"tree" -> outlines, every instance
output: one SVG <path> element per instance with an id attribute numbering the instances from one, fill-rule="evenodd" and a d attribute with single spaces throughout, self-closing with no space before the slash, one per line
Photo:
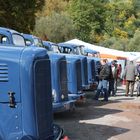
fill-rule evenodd
<path id="1" fill-rule="evenodd" d="M 130 51 L 140 51 L 140 31 L 138 30 L 137 30 L 134 35 L 134 37 L 130 40 L 127 50 Z"/>
<path id="2" fill-rule="evenodd" d="M 55 12 L 55 13 L 59 13 L 59 14 L 63 12 L 66 12 L 67 7 L 68 9 L 69 0 L 45 0 L 45 6 L 44 4 L 43 9 L 36 14 L 38 18 L 39 17 L 43 17 L 48 16 Z"/>
<path id="3" fill-rule="evenodd" d="M 139 0 L 112 0 L 105 4 L 106 10 L 104 15 L 105 17 L 105 22 L 104 20 L 105 29 L 105 33 L 103 39 L 102 44 L 105 44 L 107 48 L 108 47 L 123 50 L 128 50 L 128 45 L 131 38 L 133 38 L 136 30 L 139 29 L 140 22 L 139 18 L 140 8 L 139 10 L 140 4 Z M 109 43 L 110 41 L 115 43 L 112 43 L 110 46 Z"/>
<path id="4" fill-rule="evenodd" d="M 129 40 L 124 38 L 120 39 L 121 38 L 112 37 L 108 38 L 108 36 L 106 39 L 99 43 L 101 44 L 98 44 L 107 48 L 115 49 L 119 50 L 126 51 L 128 46 Z"/>
<path id="5" fill-rule="evenodd" d="M 85 41 L 90 42 L 95 42 L 95 43 L 100 41 L 101 40 L 97 37 L 102 35 L 104 31 L 104 4 L 108 1 L 98 0 L 72 0 L 70 3 L 69 13 L 70 13 L 72 19 L 73 19 L 75 27 L 76 27 L 76 33 L 77 37 Z M 99 40 L 96 39 L 98 38 Z"/>
<path id="6" fill-rule="evenodd" d="M 32 31 L 34 27 L 35 23 L 35 13 L 39 10 L 41 10 L 42 6 L 43 6 L 45 1 L 43 0 L 10 0 L 1 0 L 0 3 L 0 18 L 1 18 L 0 22 L 0 26 L 2 26 L 14 29 L 19 31 L 20 32 L 26 32 L 28 33 Z"/>
<path id="7" fill-rule="evenodd" d="M 64 14 L 53 13 L 53 14 L 49 16 L 43 17 L 37 19 L 36 22 L 34 33 L 36 35 L 42 38 L 42 39 L 46 39 L 46 38 L 50 40 L 50 41 L 57 42 L 62 42 L 66 40 L 71 39 L 74 37 L 74 28 L 72 20 L 66 15 Z"/>

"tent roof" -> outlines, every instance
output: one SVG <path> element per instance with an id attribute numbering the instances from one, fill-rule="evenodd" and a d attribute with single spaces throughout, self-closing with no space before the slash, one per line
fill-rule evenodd
<path id="1" fill-rule="evenodd" d="M 113 49 L 107 48 L 100 46 L 95 45 L 82 41 L 78 39 L 72 39 L 72 40 L 65 42 L 67 43 L 71 43 L 79 45 L 84 45 L 86 48 L 94 50 L 100 52 L 101 56 L 101 57 L 106 58 L 104 57 L 115 59 L 115 58 L 118 59 L 123 59 L 127 58 L 127 59 L 131 60 L 135 59 L 140 56 L 140 52 L 138 55 L 138 53 L 134 55 L 134 53 L 126 52 Z"/>

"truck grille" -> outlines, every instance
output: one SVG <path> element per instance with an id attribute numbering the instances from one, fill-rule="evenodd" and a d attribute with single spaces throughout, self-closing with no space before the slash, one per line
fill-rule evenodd
<path id="1" fill-rule="evenodd" d="M 51 78 L 50 65 L 50 61 L 48 60 L 37 60 L 34 64 L 34 78 L 35 95 L 36 113 L 37 124 L 38 128 L 39 140 L 42 140 L 49 139 L 53 134 L 53 124 L 52 107 L 52 102 L 51 85 Z M 49 135 L 50 137 L 48 137 Z"/>
<path id="2" fill-rule="evenodd" d="M 87 58 L 83 59 L 83 65 L 84 77 L 84 84 L 87 85 L 88 83 L 88 78 L 87 65 Z"/>
<path id="3" fill-rule="evenodd" d="M 99 61 L 96 61 L 96 75 L 98 75 L 100 70 L 101 65 Z"/>
<path id="4" fill-rule="evenodd" d="M 91 69 L 92 79 L 95 79 L 95 74 L 96 76 L 95 69 L 95 63 L 93 59 L 91 62 Z"/>
<path id="5" fill-rule="evenodd" d="M 62 97 L 61 99 L 65 101 L 68 100 L 68 88 L 67 83 L 68 85 L 67 74 L 67 62 L 65 60 L 61 60 L 60 63 L 60 70 L 59 68 L 60 72 L 59 70 L 60 74 L 60 85 L 61 89 Z"/>
<path id="6" fill-rule="evenodd" d="M 78 91 L 82 90 L 82 81 L 81 68 L 81 61 L 79 59 L 76 63 L 76 76 L 77 80 L 76 78 L 77 82 L 77 89 Z"/>

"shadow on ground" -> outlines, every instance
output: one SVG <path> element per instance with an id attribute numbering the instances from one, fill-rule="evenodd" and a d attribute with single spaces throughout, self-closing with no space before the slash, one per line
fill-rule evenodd
<path id="1" fill-rule="evenodd" d="M 54 117 L 57 121 L 57 119 L 61 121 L 61 120 L 63 121 L 67 120 L 66 121 L 68 120 L 73 121 L 77 120 L 76 121 L 82 120 L 95 119 L 100 118 L 106 115 L 119 113 L 123 111 L 121 110 L 112 109 L 102 108 L 100 106 L 100 108 L 93 106 L 89 106 L 87 107 L 88 106 L 81 108 L 76 108 L 76 110 L 71 112 L 66 112 L 58 113 L 54 115 Z"/>
<path id="2" fill-rule="evenodd" d="M 114 136 L 115 136 L 125 133 L 129 131 L 129 129 L 122 128 L 118 127 L 109 126 L 105 125 L 89 124 L 81 123 L 71 123 L 74 125 L 74 129 L 68 130 L 69 126 L 65 124 L 65 131 L 67 135 L 68 135 L 71 140 L 107 140 Z"/>
<path id="3" fill-rule="evenodd" d="M 118 113 L 122 112 L 122 110 L 110 109 L 103 108 L 96 106 L 97 102 L 91 102 L 89 103 L 85 103 L 82 107 L 78 107 L 75 112 L 65 112 L 57 114 L 54 115 L 55 122 L 61 126 L 65 131 L 65 133 L 69 136 L 71 140 L 106 140 L 112 137 L 126 132 L 130 130 L 129 129 L 121 128 L 112 126 L 95 124 L 80 123 L 80 120 L 93 120 L 95 119 L 104 117 L 104 116 Z M 104 104 L 106 104 L 101 102 L 103 106 Z M 99 103 L 101 107 L 101 105 L 99 102 L 98 105 Z"/>
<path id="4" fill-rule="evenodd" d="M 80 120 L 89 120 L 93 120 L 99 118 L 100 118 L 106 115 L 113 114 L 121 112 L 121 110 L 108 109 L 100 108 L 94 108 L 94 110 L 90 108 L 86 109 L 86 108 L 82 110 L 80 109 L 72 113 L 68 112 L 64 113 L 55 114 L 54 118 L 57 123 L 58 124 L 64 129 L 66 134 L 69 136 L 70 140 L 107 140 L 112 137 L 121 134 L 125 133 L 129 131 L 129 129 L 105 125 L 96 124 L 92 124 L 92 121 L 91 121 L 91 125 L 90 123 L 81 123 Z"/>
<path id="5" fill-rule="evenodd" d="M 114 100 L 109 100 L 108 102 L 94 101 L 93 98 L 95 96 L 95 92 L 88 92 L 86 93 L 86 97 L 87 99 L 85 103 L 82 103 L 78 104 L 76 110 L 73 112 L 66 112 L 55 114 L 54 117 L 55 122 L 61 126 L 65 131 L 66 135 L 68 135 L 70 139 L 71 140 L 107 140 L 113 137 L 127 132 L 130 131 L 129 129 L 118 127 L 110 125 L 106 125 L 106 123 L 100 124 L 92 122 L 92 120 L 102 118 L 107 115 L 111 115 L 122 112 L 124 111 L 120 109 L 113 109 L 101 107 L 107 104 L 110 104 L 119 103 L 123 100 L 133 100 L 134 98 L 125 97 L 124 94 L 125 89 L 118 89 L 118 95 L 116 95 L 121 97 L 116 99 L 115 98 L 114 96 Z M 90 120 L 88 123 L 84 121 L 84 122 L 80 120 Z"/>

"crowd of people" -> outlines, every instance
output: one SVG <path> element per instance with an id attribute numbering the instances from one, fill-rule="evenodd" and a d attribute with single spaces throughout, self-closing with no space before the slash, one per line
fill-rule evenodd
<path id="1" fill-rule="evenodd" d="M 108 98 L 111 96 L 116 96 L 118 83 L 121 83 L 122 81 L 121 73 L 122 75 L 123 75 L 123 79 L 126 81 L 126 85 L 125 96 L 129 96 L 129 92 L 130 90 L 130 95 L 132 98 L 134 91 L 134 86 L 136 82 L 137 88 L 137 96 L 139 96 L 140 94 L 140 65 L 135 65 L 133 61 L 128 62 L 128 63 L 125 67 L 123 74 L 122 73 L 122 68 L 121 64 L 118 64 L 116 60 L 111 61 L 113 62 L 108 62 L 108 60 L 106 59 L 102 59 L 101 62 L 101 66 L 99 70 L 98 83 L 98 85 L 96 93 L 94 99 L 97 100 L 98 100 L 101 95 L 105 98 L 101 101 L 108 101 Z"/>

